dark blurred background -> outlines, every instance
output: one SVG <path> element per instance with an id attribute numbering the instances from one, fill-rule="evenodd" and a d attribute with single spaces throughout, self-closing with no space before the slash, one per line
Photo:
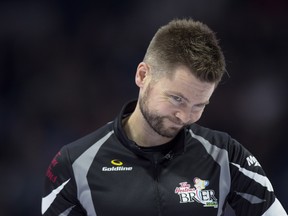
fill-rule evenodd
<path id="1" fill-rule="evenodd" d="M 130 0 L 116 1 L 67 1 L 63 0 L 19 1 L 0 1 L 0 141 L 1 145 L 0 158 L 0 216 L 39 216 L 44 176 L 51 159 L 62 146 L 91 132 L 115 117 L 125 101 L 138 97 L 138 90 L 134 83 L 134 76 L 138 63 L 142 60 L 148 44 L 157 29 L 174 18 L 190 17 L 208 24 L 217 34 L 225 54 L 230 78 L 226 76 L 212 98 L 212 100 L 200 122 L 204 126 L 228 132 L 252 152 L 263 166 L 274 187 L 276 194 L 287 211 L 288 207 L 288 186 L 287 130 L 288 36 L 288 2 L 284 0 L 198 0 L 177 0 L 134 1 Z"/>

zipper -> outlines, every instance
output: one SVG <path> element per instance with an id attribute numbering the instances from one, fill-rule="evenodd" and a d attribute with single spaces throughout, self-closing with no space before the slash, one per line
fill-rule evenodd
<path id="1" fill-rule="evenodd" d="M 154 169 L 154 184 L 156 196 L 156 201 L 158 216 L 162 216 L 161 203 L 160 193 L 159 188 L 159 167 L 157 159 L 154 157 L 153 161 Z"/>
<path id="2" fill-rule="evenodd" d="M 159 157 L 159 155 L 155 154 L 154 154 L 152 158 L 154 169 L 153 174 L 154 180 L 154 184 L 156 196 L 156 200 L 158 216 L 162 216 L 163 214 L 162 209 L 162 205 L 159 188 L 159 174 L 160 164 L 167 160 L 169 160 L 173 159 L 173 155 L 171 150 L 170 152 L 165 155 L 166 156 Z"/>

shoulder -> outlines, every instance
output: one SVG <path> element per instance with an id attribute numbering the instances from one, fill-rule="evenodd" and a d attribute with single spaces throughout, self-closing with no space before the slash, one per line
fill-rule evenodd
<path id="1" fill-rule="evenodd" d="M 207 142 L 212 145 L 214 145 L 220 148 L 228 148 L 228 144 L 231 143 L 237 143 L 237 141 L 231 137 L 228 133 L 221 131 L 216 130 L 201 126 L 197 124 L 193 124 L 187 128 L 191 136 L 199 141 L 201 140 L 203 142 Z"/>
<path id="2" fill-rule="evenodd" d="M 228 159 L 232 165 L 236 166 L 237 168 L 242 167 L 246 167 L 244 168 L 249 170 L 253 169 L 254 171 L 258 169 L 261 165 L 249 150 L 235 139 L 225 132 L 214 130 L 194 124 L 189 127 L 189 132 L 191 136 L 197 140 L 207 149 L 213 149 L 217 152 L 221 152 L 227 154 Z M 258 172 L 263 173 L 262 170 Z"/>
<path id="3" fill-rule="evenodd" d="M 215 130 L 208 128 L 195 124 L 193 124 L 188 128 L 190 136 L 195 139 L 199 141 L 206 149 L 208 148 L 216 150 L 220 152 L 226 152 L 228 155 L 230 161 L 234 161 L 237 157 L 238 160 L 240 155 L 240 158 L 245 159 L 250 156 L 251 156 L 251 153 L 240 143 L 230 135 L 228 133 L 221 131 Z"/>
<path id="4" fill-rule="evenodd" d="M 95 146 L 94 148 L 99 148 L 108 140 L 110 136 L 114 133 L 112 125 L 112 122 L 108 123 L 102 127 L 84 136 L 68 144 L 63 146 L 61 150 L 65 155 L 65 156 L 69 158 L 70 162 L 71 163 L 72 163 L 78 158 L 86 151 Z"/>

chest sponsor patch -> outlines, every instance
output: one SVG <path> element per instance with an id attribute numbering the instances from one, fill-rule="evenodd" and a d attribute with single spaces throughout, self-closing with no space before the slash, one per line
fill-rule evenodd
<path id="1" fill-rule="evenodd" d="M 218 206 L 218 202 L 215 196 L 215 194 L 214 190 L 208 189 L 205 188 L 209 185 L 209 180 L 203 180 L 197 177 L 195 177 L 193 181 L 194 183 L 194 187 L 190 187 L 192 186 L 187 182 L 183 182 L 179 183 L 180 186 L 175 188 L 175 192 L 179 197 L 180 203 L 191 203 L 195 202 L 203 204 L 203 207 L 212 207 L 217 208 Z"/>
<path id="2" fill-rule="evenodd" d="M 133 167 L 122 166 L 125 164 L 123 162 L 117 159 L 113 159 L 112 161 L 111 159 L 111 164 L 114 166 L 105 167 L 107 166 L 102 167 L 102 171 L 104 172 L 108 172 L 121 171 L 119 172 L 126 171 L 132 171 Z"/>

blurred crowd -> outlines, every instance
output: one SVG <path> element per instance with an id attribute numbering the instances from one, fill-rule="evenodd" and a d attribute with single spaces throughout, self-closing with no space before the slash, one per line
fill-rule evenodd
<path id="1" fill-rule="evenodd" d="M 66 1 L 62 0 L 24 1 L 15 1 L 0 1 L 0 141 L 1 145 L 0 158 L 0 185 L 1 189 L 0 204 L 0 216 L 39 216 L 44 176 L 51 159 L 62 146 L 91 132 L 115 117 L 124 103 L 137 97 L 138 90 L 134 83 L 134 75 L 138 63 L 142 60 L 148 44 L 157 29 L 174 18 L 190 17 L 208 24 L 217 34 L 226 57 L 228 73 L 216 91 L 200 122 L 204 126 L 228 132 L 250 150 L 258 159 L 272 183 L 276 194 L 286 210 L 288 210 L 287 186 L 288 178 L 287 158 L 288 146 L 287 131 L 288 61 L 288 3 L 284 0 L 230 0 L 180 0 L 136 1 L 129 0 L 119 1 Z"/>

